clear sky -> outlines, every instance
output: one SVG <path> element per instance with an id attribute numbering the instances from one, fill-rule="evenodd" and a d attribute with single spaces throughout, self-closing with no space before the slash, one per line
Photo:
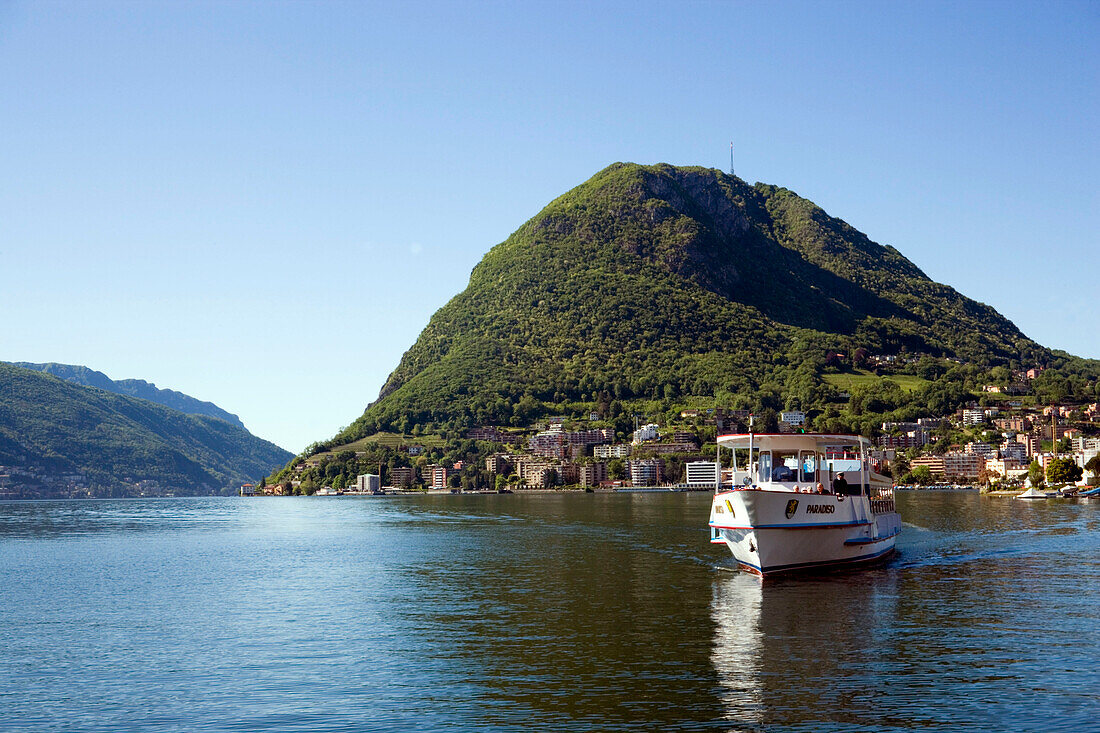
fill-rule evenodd
<path id="1" fill-rule="evenodd" d="M 555 197 L 614 161 L 729 167 L 729 141 L 736 141 L 738 176 L 788 187 L 886 245 L 891 243 L 932 277 L 1000 310 L 1039 343 L 1100 358 L 1100 3 L 907 2 L 440 2 L 33 2 L 0 3 L 0 360 L 85 364 L 116 378 L 142 378 L 237 412 L 251 431 L 296 452 L 358 417 L 434 311 L 463 288 L 479 258 Z"/>

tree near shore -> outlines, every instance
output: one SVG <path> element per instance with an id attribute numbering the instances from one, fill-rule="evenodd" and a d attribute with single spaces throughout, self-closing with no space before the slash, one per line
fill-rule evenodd
<path id="1" fill-rule="evenodd" d="M 911 473 L 914 483 L 921 485 L 929 485 L 933 483 L 934 477 L 929 467 L 921 465 L 914 468 Z"/>
<path id="2" fill-rule="evenodd" d="M 1042 486 L 1044 483 L 1044 475 L 1042 467 L 1037 460 L 1033 460 L 1028 469 L 1028 477 L 1031 484 L 1034 487 Z"/>
<path id="3" fill-rule="evenodd" d="M 1000 475 L 990 470 L 987 467 L 983 466 L 978 470 L 977 480 L 978 484 L 984 486 L 988 486 L 995 480 L 1000 477 Z"/>
<path id="4" fill-rule="evenodd" d="M 1072 458 L 1057 458 L 1051 460 L 1048 465 L 1046 471 L 1046 475 L 1051 484 L 1059 484 L 1074 483 L 1082 477 L 1083 471 Z"/>

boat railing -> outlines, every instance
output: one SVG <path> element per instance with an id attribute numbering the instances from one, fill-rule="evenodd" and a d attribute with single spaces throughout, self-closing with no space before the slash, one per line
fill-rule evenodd
<path id="1" fill-rule="evenodd" d="M 871 487 L 870 499 L 871 513 L 878 514 L 892 513 L 896 511 L 894 493 L 893 487 Z"/>

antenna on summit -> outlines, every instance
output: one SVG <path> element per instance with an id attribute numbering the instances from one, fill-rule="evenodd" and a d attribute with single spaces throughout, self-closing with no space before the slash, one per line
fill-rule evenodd
<path id="1" fill-rule="evenodd" d="M 734 174 L 734 145 L 731 140 L 730 147 L 730 161 L 731 159 L 730 168 L 730 175 L 733 176 Z"/>

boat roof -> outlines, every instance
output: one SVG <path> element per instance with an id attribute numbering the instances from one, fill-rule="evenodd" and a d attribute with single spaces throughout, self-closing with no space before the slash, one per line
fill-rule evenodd
<path id="1" fill-rule="evenodd" d="M 729 448 L 748 448 L 751 439 L 753 446 L 764 450 L 783 449 L 812 449 L 827 447 L 860 445 L 870 447 L 872 442 L 866 437 L 847 434 L 802 433 L 746 433 L 721 435 L 717 437 L 717 444 Z"/>

